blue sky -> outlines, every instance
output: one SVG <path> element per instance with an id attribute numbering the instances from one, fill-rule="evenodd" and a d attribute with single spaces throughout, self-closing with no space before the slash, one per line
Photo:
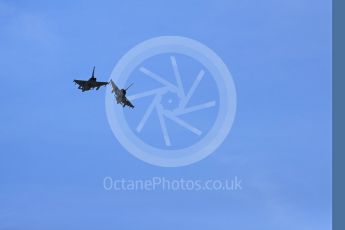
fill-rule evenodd
<path id="1" fill-rule="evenodd" d="M 331 1 L 292 0 L 176 1 L 8 1 L 0 0 L 0 68 L 1 72 L 0 187 L 0 229 L 149 229 L 230 229 L 331 229 L 331 28 Z M 217 151 L 206 159 L 190 166 L 175 168 L 162 168 L 149 165 L 131 156 L 114 138 L 107 121 L 104 105 L 104 90 L 82 94 L 71 81 L 76 78 L 87 78 L 95 64 L 98 79 L 107 80 L 120 57 L 138 43 L 153 37 L 164 35 L 176 35 L 189 37 L 204 43 L 218 54 L 230 69 L 237 89 L 238 103 L 236 118 L 229 136 Z M 104 191 L 102 181 L 105 176 L 117 178 L 142 179 L 154 177 L 206 179 L 240 177 L 243 181 L 243 190 L 239 192 L 161 192 L 126 192 Z"/>

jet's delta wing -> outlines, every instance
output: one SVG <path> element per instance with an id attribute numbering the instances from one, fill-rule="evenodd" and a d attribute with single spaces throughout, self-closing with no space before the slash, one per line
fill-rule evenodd
<path id="1" fill-rule="evenodd" d="M 98 88 L 102 86 L 104 86 L 108 84 L 108 82 L 93 82 L 93 85 Z"/>
<path id="2" fill-rule="evenodd" d="M 82 80 L 74 80 L 75 83 L 79 85 L 82 85 L 86 83 L 88 81 Z"/>
<path id="3" fill-rule="evenodd" d="M 113 81 L 114 80 L 110 80 L 112 87 L 112 93 L 116 93 L 114 94 L 119 95 L 120 91 L 120 90 Z"/>
<path id="4" fill-rule="evenodd" d="M 134 105 L 126 98 L 123 103 L 125 103 L 123 104 L 131 108 L 134 108 Z"/>

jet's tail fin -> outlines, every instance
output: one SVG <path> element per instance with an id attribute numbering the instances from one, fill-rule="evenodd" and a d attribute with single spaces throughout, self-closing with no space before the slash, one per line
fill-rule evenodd
<path id="1" fill-rule="evenodd" d="M 131 83 L 125 90 L 127 91 L 134 83 Z"/>
<path id="2" fill-rule="evenodd" d="M 95 70 L 95 66 L 93 67 L 92 78 L 96 77 L 94 75 Z"/>

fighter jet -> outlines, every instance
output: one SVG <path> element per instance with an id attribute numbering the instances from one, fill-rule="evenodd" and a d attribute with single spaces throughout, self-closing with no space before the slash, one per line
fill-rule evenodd
<path id="1" fill-rule="evenodd" d="M 87 91 L 91 89 L 96 88 L 96 90 L 100 90 L 98 89 L 102 86 L 106 86 L 109 82 L 98 82 L 95 76 L 94 77 L 95 68 L 94 66 L 91 78 L 88 78 L 90 79 L 86 81 L 84 80 L 74 80 L 75 84 L 77 84 L 80 86 L 77 88 L 82 90 L 82 92 Z"/>
<path id="2" fill-rule="evenodd" d="M 133 84 L 133 83 L 130 85 L 125 89 L 119 89 L 113 81 L 114 80 L 110 80 L 112 87 L 112 93 L 115 93 L 115 98 L 118 104 L 120 103 L 123 107 L 127 106 L 131 108 L 134 108 L 134 106 L 126 97 L 126 92 Z"/>

